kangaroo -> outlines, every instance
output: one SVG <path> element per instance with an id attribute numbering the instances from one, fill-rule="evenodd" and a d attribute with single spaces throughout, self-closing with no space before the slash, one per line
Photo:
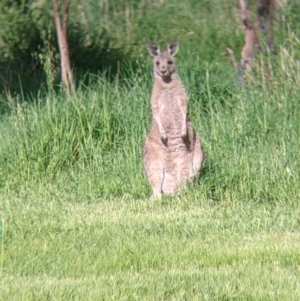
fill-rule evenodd
<path id="1" fill-rule="evenodd" d="M 146 139 L 143 156 L 143 161 L 146 174 L 153 190 L 151 199 L 161 198 L 162 194 L 171 195 L 178 192 L 186 186 L 187 182 L 198 177 L 204 160 L 204 155 L 198 133 L 195 131 L 189 118 L 187 106 L 188 102 L 187 95 L 177 73 L 176 62 L 174 58 L 179 49 L 179 44 L 177 40 L 169 44 L 166 51 L 160 51 L 160 46 L 153 43 L 148 43 L 148 49 L 150 53 L 154 58 L 154 84 L 151 97 L 152 117 L 151 129 Z"/>

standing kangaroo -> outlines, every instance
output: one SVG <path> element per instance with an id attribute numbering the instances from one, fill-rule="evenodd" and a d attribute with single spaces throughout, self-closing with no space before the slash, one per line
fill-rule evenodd
<path id="1" fill-rule="evenodd" d="M 189 120 L 187 106 L 188 100 L 187 95 L 177 73 L 176 67 L 175 56 L 179 49 L 179 44 L 177 40 L 168 45 L 167 51 L 160 51 L 160 47 L 152 42 L 147 45 L 150 53 L 154 58 L 154 83 L 151 100 L 152 114 L 152 122 L 150 132 L 147 137 L 144 149 L 143 161 L 145 170 L 149 181 L 153 189 L 153 193 L 150 199 L 160 198 L 163 194 L 170 195 L 175 193 L 185 186 L 187 182 L 199 176 L 200 170 L 204 160 L 204 155 L 198 133 L 193 128 L 191 121 Z"/>

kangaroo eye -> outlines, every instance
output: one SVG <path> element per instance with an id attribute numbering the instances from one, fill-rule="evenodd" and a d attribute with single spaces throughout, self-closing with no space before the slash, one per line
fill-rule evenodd
<path id="1" fill-rule="evenodd" d="M 160 64 L 158 60 L 156 63 L 156 66 L 160 66 L 158 65 Z"/>
<path id="2" fill-rule="evenodd" d="M 170 65 L 173 65 L 173 61 L 168 61 L 169 66 Z"/>

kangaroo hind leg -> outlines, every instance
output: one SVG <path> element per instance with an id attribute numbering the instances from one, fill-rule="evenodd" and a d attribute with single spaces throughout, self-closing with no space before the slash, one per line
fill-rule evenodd
<path id="1" fill-rule="evenodd" d="M 144 166 L 148 180 L 152 188 L 153 192 L 151 198 L 150 196 L 150 200 L 158 199 L 161 198 L 162 194 L 162 187 L 164 179 L 164 166 L 162 158 L 160 158 L 158 153 L 154 150 L 150 151 L 149 148 L 146 148 L 144 154 Z"/>

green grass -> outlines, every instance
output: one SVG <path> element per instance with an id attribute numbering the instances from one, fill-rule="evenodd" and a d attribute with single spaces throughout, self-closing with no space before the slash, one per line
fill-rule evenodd
<path id="1" fill-rule="evenodd" d="M 4 276 L 1 281 L 4 300 L 80 300 L 87 299 L 123 300 L 296 300 L 300 297 L 299 276 L 299 221 L 300 211 L 298 205 L 288 206 L 279 203 L 273 204 L 258 204 L 253 202 L 219 203 L 207 200 L 195 192 L 188 197 L 184 196 L 151 203 L 147 200 L 135 199 L 129 196 L 109 200 L 93 199 L 89 200 L 81 199 L 77 196 L 63 193 L 49 185 L 24 191 L 7 199 L 0 199 L 7 214 L 8 231 L 6 241 Z M 12 212 L 18 207 L 18 213 Z M 47 199 L 46 203 L 40 199 Z"/>
<path id="2" fill-rule="evenodd" d="M 166 45 L 170 40 L 149 13 L 142 19 L 143 6 L 134 8 L 135 14 L 131 14 L 132 30 L 131 35 L 136 37 L 136 62 L 139 68 L 129 60 L 122 68 L 118 78 L 112 79 L 108 74 L 90 75 L 80 81 L 76 95 L 67 96 L 62 92 L 42 91 L 36 96 L 9 94 L 1 95 L 10 111 L 0 116 L 0 218 L 5 222 L 0 289 L 0 300 L 245 300 L 300 300 L 300 187 L 299 131 L 300 126 L 299 26 L 292 5 L 288 4 L 285 13 L 290 26 L 283 26 L 277 37 L 277 54 L 274 58 L 267 54 L 260 58 L 265 65 L 272 66 L 273 78 L 269 78 L 264 68 L 259 69 L 252 84 L 235 85 L 236 76 L 222 50 L 229 42 L 238 47 L 241 43 L 238 29 L 226 40 L 232 28 L 233 17 L 224 25 L 213 22 L 218 12 L 221 21 L 234 12 L 224 4 L 215 11 L 209 8 L 208 2 L 203 2 L 202 19 L 196 18 L 196 10 L 191 9 L 195 3 L 189 2 L 180 3 L 182 19 L 176 27 L 171 14 L 177 7 L 169 2 L 162 4 L 154 13 L 165 17 L 163 22 L 180 41 L 181 45 L 178 60 L 180 76 L 188 92 L 190 114 L 196 130 L 200 133 L 206 157 L 201 179 L 178 196 L 168 197 L 152 202 L 147 199 L 152 194 L 142 166 L 142 152 L 151 117 L 150 100 L 152 82 L 151 59 L 140 49 L 145 49 L 144 41 L 138 39 L 148 30 Z M 204 24 L 201 43 L 187 34 L 189 27 L 200 28 Z"/>

